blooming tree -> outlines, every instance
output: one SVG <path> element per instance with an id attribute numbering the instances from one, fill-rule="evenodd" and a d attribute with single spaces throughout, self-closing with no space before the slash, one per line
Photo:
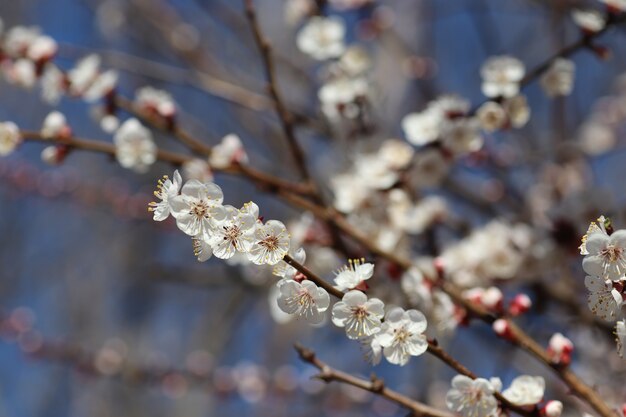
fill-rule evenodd
<path id="1" fill-rule="evenodd" d="M 26 91 L 40 90 L 41 99 L 54 108 L 67 101 L 88 106 L 105 140 L 84 139 L 70 116 L 55 108 L 34 127 L 7 116 L 0 126 L 0 155 L 12 158 L 35 141 L 44 145 L 40 159 L 53 166 L 71 166 L 73 155 L 88 152 L 106 154 L 128 178 L 138 174 L 155 179 L 154 201 L 145 202 L 154 228 L 171 226 L 183 233 L 162 238 L 190 240 L 187 263 L 204 262 L 203 271 L 224 267 L 245 275 L 257 298 L 269 301 L 268 314 L 277 327 L 290 325 L 311 332 L 305 348 L 297 336 L 280 338 L 283 345 L 294 345 L 301 361 L 318 371 L 317 379 L 370 393 L 400 407 L 389 412 L 372 406 L 381 415 L 405 414 L 436 417 L 487 417 L 513 414 L 538 417 L 587 414 L 608 417 L 626 413 L 623 379 L 626 326 L 622 309 L 626 291 L 626 229 L 618 230 L 620 211 L 601 195 L 587 192 L 589 160 L 616 147 L 624 111 L 624 82 L 582 121 L 576 141 L 555 143 L 551 154 L 524 138 L 536 112 L 526 94 L 536 85 L 544 92 L 540 100 L 562 104 L 577 90 L 576 75 L 589 70 L 575 62 L 579 53 L 589 51 L 599 59 L 608 59 L 612 51 L 601 42 L 620 35 L 626 21 L 626 1 L 602 0 L 585 10 L 561 6 L 562 19 L 575 35 L 541 59 L 527 61 L 510 53 L 493 53 L 477 68 L 463 68 L 481 98 L 445 92 L 426 99 L 385 121 L 387 92 L 377 76 L 393 58 L 371 51 L 388 41 L 408 55 L 404 68 L 418 80 L 430 61 L 412 54 L 399 33 L 403 6 L 371 1 L 285 0 L 286 37 L 298 58 L 283 54 L 266 24 L 262 2 L 244 0 L 239 6 L 219 6 L 255 53 L 255 61 L 244 73 L 264 79 L 267 93 L 258 93 L 209 73 L 195 46 L 202 35 L 165 3 L 129 2 L 161 31 L 175 23 L 169 42 L 192 70 L 194 80 L 208 92 L 273 121 L 271 130 L 251 128 L 247 136 L 223 129 L 215 141 L 194 132 L 176 93 L 145 85 L 130 96 L 119 68 L 103 59 L 106 54 L 90 53 L 68 64 L 61 44 L 37 27 L 1 25 L 0 56 L 5 82 Z M 11 314 L 2 324 L 28 353 L 87 369 L 93 374 L 133 380 L 124 348 L 108 347 L 89 357 L 68 346 L 45 341 L 38 332 L 35 342 L 22 314 Z M 260 401 L 259 390 L 269 384 L 259 371 L 239 370 L 229 381 L 201 355 L 195 355 L 189 373 L 135 368 L 139 382 L 160 380 L 168 393 L 180 393 L 183 386 L 198 381 Z M 442 379 L 419 374 L 410 381 L 433 391 L 417 397 L 401 387 L 401 367 L 422 366 L 428 358 L 453 372 Z M 343 369 L 339 359 L 318 355 L 327 340 L 342 340 L 349 357 L 362 357 L 370 379 Z M 298 72 L 312 92 L 306 112 L 293 103 L 289 88 L 298 84 L 284 74 L 285 68 Z M 271 166 L 264 165 L 257 146 L 248 136 L 262 144 L 268 135 L 280 141 Z M 97 9 L 107 23 L 115 13 L 107 1 Z M 241 190 L 228 184 L 231 176 L 257 187 Z M 574 325 L 554 318 L 564 314 L 559 308 L 573 313 Z M 324 144 L 305 144 L 304 136 L 330 139 Z M 531 172 L 534 181 L 520 184 L 514 176 Z M 287 204 L 292 210 L 271 210 L 274 199 Z M 467 181 L 478 172 L 483 190 Z M 327 157 L 334 161 L 322 170 L 316 162 Z M 160 64 L 129 56 L 151 68 Z M 354 391 L 347 391 L 348 402 L 358 402 Z M 235 322 L 225 327 L 244 328 L 245 324 Z M 98 240 L 97 228 L 92 229 L 90 239 Z M 588 309 L 584 305 L 584 287 L 588 293 Z M 280 169 L 291 164 L 296 172 Z M 289 378 L 276 372 L 279 382 Z M 244 126 L 250 115 L 238 119 Z"/>

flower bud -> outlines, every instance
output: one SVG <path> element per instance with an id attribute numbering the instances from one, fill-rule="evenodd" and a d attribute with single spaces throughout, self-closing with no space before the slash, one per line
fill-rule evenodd
<path id="1" fill-rule="evenodd" d="M 493 322 L 492 327 L 495 333 L 499 336 L 509 341 L 513 340 L 513 335 L 509 323 L 506 319 L 498 319 Z"/>
<path id="2" fill-rule="evenodd" d="M 541 414 L 546 417 L 560 417 L 563 409 L 563 404 L 559 401 L 555 400 L 551 400 L 546 403 L 546 404 L 541 410 Z"/>
<path id="3" fill-rule="evenodd" d="M 532 307 L 532 302 L 529 297 L 525 294 L 517 294 L 512 301 L 509 306 L 509 314 L 514 317 L 525 313 Z"/>

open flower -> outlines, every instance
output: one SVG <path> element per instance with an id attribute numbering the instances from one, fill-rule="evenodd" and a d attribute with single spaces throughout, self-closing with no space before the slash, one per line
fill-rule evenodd
<path id="1" fill-rule="evenodd" d="M 181 194 L 170 200 L 171 213 L 176 220 L 178 228 L 188 235 L 201 238 L 208 241 L 218 223 L 225 219 L 225 210 L 222 205 L 223 199 L 223 194 L 221 188 L 217 185 L 213 183 L 202 183 L 196 180 L 190 180 L 182 186 Z"/>
<path id="2" fill-rule="evenodd" d="M 296 40 L 298 48 L 303 52 L 318 60 L 324 60 L 337 57 L 342 54 L 345 48 L 344 42 L 345 26 L 343 20 L 337 17 L 321 17 L 317 16 L 311 18 L 298 34 Z"/>
<path id="3" fill-rule="evenodd" d="M 588 274 L 614 280 L 621 278 L 626 271 L 626 230 L 619 230 L 610 235 L 599 233 L 593 233 L 586 238 L 585 246 L 588 253 L 583 260 L 583 268 Z"/>
<path id="4" fill-rule="evenodd" d="M 533 405 L 539 403 L 543 397 L 545 389 L 545 380 L 541 377 L 535 377 L 527 375 L 522 375 L 513 380 L 509 388 L 508 388 L 502 392 L 503 396 L 512 403 L 520 406 Z"/>
<path id="5" fill-rule="evenodd" d="M 610 321 L 616 318 L 620 310 L 623 303 L 622 296 L 617 290 L 613 288 L 612 282 L 599 277 L 591 276 L 587 276 L 585 279 L 585 285 L 589 291 L 588 305 L 593 314 L 605 320 Z"/>
<path id="6" fill-rule="evenodd" d="M 297 281 L 284 279 L 277 284 L 280 291 L 278 302 L 279 308 L 284 312 L 302 317 L 307 321 L 313 324 L 319 324 L 324 318 L 324 313 L 328 308 L 330 304 L 330 299 L 328 294 L 323 288 L 319 288 L 316 284 L 309 280 L 305 280 L 299 283 Z"/>
<path id="7" fill-rule="evenodd" d="M 364 259 L 358 260 L 354 260 L 350 259 L 348 265 L 344 265 L 336 274 L 335 281 L 337 288 L 343 291 L 355 288 L 365 281 L 371 278 L 373 274 L 374 265 L 370 263 L 364 263 Z"/>
<path id="8" fill-rule="evenodd" d="M 225 206 L 225 220 L 220 223 L 215 229 L 209 241 L 212 247 L 214 255 L 221 259 L 228 259 L 235 255 L 236 251 L 246 253 L 251 249 L 255 239 L 254 234 L 258 216 L 258 208 L 255 203 L 249 202 L 240 210 L 230 206 Z M 246 209 L 248 205 L 253 205 L 257 209 Z"/>
<path id="9" fill-rule="evenodd" d="M 0 155 L 5 156 L 13 152 L 16 147 L 18 146 L 22 139 L 21 138 L 20 131 L 17 125 L 12 122 L 2 122 L 0 125 Z"/>
<path id="10" fill-rule="evenodd" d="M 422 354 L 427 350 L 428 346 L 427 337 L 422 333 L 426 330 L 427 324 L 425 316 L 420 312 L 416 310 L 404 310 L 398 306 L 388 312 L 377 336 L 378 341 L 383 348 L 383 353 L 385 357 L 391 364 L 404 365 L 409 362 L 410 356 L 418 356 Z"/>
<path id="11" fill-rule="evenodd" d="M 132 169 L 138 172 L 146 172 L 149 166 L 156 162 L 157 148 L 152 138 L 150 131 L 146 128 L 134 117 L 124 122 L 114 136 L 114 142 L 116 150 L 116 158 L 122 167 Z"/>
<path id="12" fill-rule="evenodd" d="M 384 315 L 384 305 L 382 301 L 376 298 L 368 299 L 364 292 L 353 290 L 346 293 L 341 300 L 334 305 L 332 311 L 332 320 L 335 325 L 339 327 L 345 327 L 348 338 L 353 339 L 357 339 L 371 335 L 377 332 L 381 325 L 381 320 Z"/>
<path id="13" fill-rule="evenodd" d="M 158 221 L 162 221 L 169 217 L 171 211 L 170 206 L 170 200 L 177 196 L 180 190 L 182 183 L 182 179 L 177 169 L 174 173 L 173 180 L 169 180 L 168 176 L 163 176 L 163 178 L 158 180 L 157 190 L 153 194 L 162 201 L 158 202 L 150 202 L 148 210 L 154 212 L 153 220 Z"/>
<path id="14" fill-rule="evenodd" d="M 523 64 L 519 59 L 509 56 L 494 56 L 485 61 L 480 71 L 483 80 L 482 87 L 482 91 L 485 96 L 490 97 L 512 97 L 518 94 L 519 90 L 519 84 L 525 74 L 525 69 Z"/>
<path id="15" fill-rule="evenodd" d="M 290 244 L 290 236 L 282 222 L 275 220 L 270 220 L 257 228 L 255 234 L 255 242 L 250 249 L 248 253 L 248 258 L 255 264 L 260 265 L 265 264 L 274 265 L 281 261 L 288 252 Z"/>
<path id="16" fill-rule="evenodd" d="M 209 160 L 211 167 L 222 169 L 229 167 L 234 163 L 245 164 L 248 162 L 248 157 L 241 141 L 237 135 L 233 134 L 229 134 L 224 137 L 221 142 L 213 147 Z"/>
<path id="17" fill-rule="evenodd" d="M 541 78 L 541 85 L 544 91 L 549 97 L 564 96 L 571 94 L 574 82 L 575 66 L 574 62 L 568 59 L 562 58 L 556 58 Z"/>
<path id="18" fill-rule="evenodd" d="M 446 404 L 449 409 L 465 417 L 488 417 L 496 415 L 498 403 L 493 393 L 500 388 L 498 383 L 481 378 L 472 379 L 463 375 L 457 375 L 452 380 L 452 387 L 448 392 L 446 396 Z"/>

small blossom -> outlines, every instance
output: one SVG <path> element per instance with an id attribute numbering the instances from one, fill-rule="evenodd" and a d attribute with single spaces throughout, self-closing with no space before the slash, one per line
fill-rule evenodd
<path id="1" fill-rule="evenodd" d="M 136 119 L 132 118 L 123 123 L 114 136 L 114 142 L 116 149 L 116 156 L 118 161 L 122 167 L 132 169 L 138 172 L 146 172 L 149 166 L 156 162 L 157 148 L 152 138 L 150 131 L 146 128 Z"/>
<path id="2" fill-rule="evenodd" d="M 359 115 L 361 110 L 356 103 L 359 99 L 367 96 L 369 92 L 369 85 L 366 79 L 362 77 L 350 78 L 352 77 L 338 77 L 324 84 L 318 91 L 318 97 L 322 107 L 322 111 L 329 120 L 338 120 L 342 118 L 354 119 Z"/>
<path id="3" fill-rule="evenodd" d="M 494 395 L 497 389 L 491 382 L 485 379 L 481 378 L 472 379 L 464 375 L 457 375 L 452 380 L 452 387 L 448 392 L 446 396 L 446 404 L 448 408 L 464 417 L 488 417 L 495 416 L 498 408 L 498 403 Z"/>
<path id="4" fill-rule="evenodd" d="M 17 146 L 21 143 L 22 139 L 18 126 L 12 122 L 0 122 L 0 156 L 5 156 L 13 152 Z"/>
<path id="5" fill-rule="evenodd" d="M 159 116 L 167 118 L 172 117 L 176 114 L 176 105 L 171 95 L 165 91 L 153 88 L 154 87 L 147 86 L 136 91 L 135 98 L 135 107 L 141 112 L 146 115 L 158 114 Z"/>
<path id="6" fill-rule="evenodd" d="M 402 128 L 408 141 L 414 145 L 418 146 L 422 146 L 437 140 L 441 130 L 442 116 L 439 112 L 432 109 L 427 109 L 420 113 L 412 113 L 406 116 L 402 120 Z"/>
<path id="7" fill-rule="evenodd" d="M 42 161 L 50 165 L 55 166 L 60 165 L 64 160 L 68 153 L 68 149 L 67 146 L 53 145 L 44 148 L 41 153 L 41 157 Z"/>
<path id="8" fill-rule="evenodd" d="M 509 322 L 505 319 L 498 319 L 493 322 L 492 327 L 493 331 L 499 336 L 507 340 L 512 340 L 513 336 Z"/>
<path id="9" fill-rule="evenodd" d="M 358 260 L 350 259 L 348 265 L 345 265 L 336 273 L 335 282 L 338 289 L 343 291 L 353 289 L 372 277 L 374 269 L 374 265 L 370 263 L 365 263 L 364 259 Z"/>
<path id="10" fill-rule="evenodd" d="M 383 142 L 377 154 L 387 168 L 395 170 L 400 170 L 408 167 L 412 160 L 415 153 L 414 148 L 402 141 L 394 139 L 389 139 Z"/>
<path id="11" fill-rule="evenodd" d="M 339 60 L 339 66 L 348 76 L 353 77 L 359 76 L 365 73 L 371 66 L 371 60 L 366 50 L 358 46 L 349 46 Z"/>
<path id="12" fill-rule="evenodd" d="M 118 117 L 112 114 L 108 114 L 100 117 L 100 128 L 105 132 L 110 134 L 116 131 L 119 127 L 119 121 Z"/>
<path id="13" fill-rule="evenodd" d="M 248 253 L 248 258 L 255 264 L 260 265 L 265 264 L 274 265 L 281 261 L 288 252 L 290 244 L 290 237 L 283 223 L 276 220 L 270 220 L 263 225 L 257 227 L 255 234 L 255 242 L 250 249 Z"/>
<path id="14" fill-rule="evenodd" d="M 568 59 L 562 58 L 556 58 L 541 78 L 541 85 L 545 93 L 550 97 L 570 95 L 573 89 L 575 66 L 574 62 Z"/>
<path id="15" fill-rule="evenodd" d="M 35 64 L 31 61 L 27 59 L 19 59 L 12 63 L 6 63 L 3 67 L 7 77 L 7 81 L 20 87 L 28 89 L 34 87 L 37 78 Z"/>
<path id="16" fill-rule="evenodd" d="M 545 380 L 541 377 L 534 377 L 526 375 L 522 375 L 513 380 L 509 388 L 508 388 L 502 392 L 503 396 L 512 403 L 521 406 L 532 405 L 536 404 L 542 400 L 545 389 Z"/>
<path id="17" fill-rule="evenodd" d="M 622 358 L 626 358 L 625 352 L 626 340 L 626 322 L 623 320 L 616 322 L 616 328 L 615 332 L 616 336 L 617 349 L 618 355 Z"/>
<path id="18" fill-rule="evenodd" d="M 109 70 L 97 76 L 86 91 L 84 91 L 83 96 L 84 100 L 88 102 L 95 102 L 112 93 L 117 85 L 118 73 L 113 70 Z"/>
<path id="19" fill-rule="evenodd" d="M 577 25 L 584 31 L 588 33 L 595 33 L 603 29 L 606 25 L 606 21 L 604 17 L 600 12 L 593 10 L 573 10 L 572 13 L 572 17 L 576 25 Z"/>
<path id="20" fill-rule="evenodd" d="M 280 291 L 278 299 L 278 304 L 281 310 L 289 314 L 294 314 L 303 318 L 308 322 L 312 324 L 317 324 L 322 322 L 324 318 L 324 313 L 328 308 L 330 304 L 330 299 L 328 293 L 310 280 L 305 280 L 300 283 L 293 280 L 282 280 L 277 284 Z"/>
<path id="21" fill-rule="evenodd" d="M 496 56 L 488 59 L 481 68 L 480 72 L 483 80 L 482 87 L 483 94 L 488 97 L 512 97 L 518 94 L 520 88 L 519 84 L 525 74 L 525 69 L 523 63 L 516 58 L 509 56 Z"/>
<path id="22" fill-rule="evenodd" d="M 525 95 L 518 95 L 504 101 L 503 106 L 508 115 L 511 125 L 516 128 L 520 128 L 524 126 L 529 121 L 531 112 L 526 99 Z"/>
<path id="23" fill-rule="evenodd" d="M 622 277 L 626 271 L 626 230 L 618 230 L 610 236 L 603 233 L 592 233 L 586 240 L 586 249 L 588 253 L 583 260 L 583 269 L 590 275 L 616 280 Z"/>
<path id="24" fill-rule="evenodd" d="M 345 48 L 344 41 L 345 29 L 345 25 L 342 19 L 338 17 L 324 17 L 316 16 L 311 18 L 299 32 L 296 39 L 297 47 L 303 52 L 318 60 L 324 60 L 337 57 L 341 55 Z"/>
<path id="25" fill-rule="evenodd" d="M 334 305 L 332 311 L 332 321 L 336 326 L 345 328 L 348 338 L 353 339 L 358 339 L 372 335 L 380 330 L 381 320 L 384 315 L 384 305 L 382 301 L 376 298 L 372 298 L 368 300 L 367 296 L 361 291 L 353 290 L 348 292 L 343 296 L 342 300 Z"/>
<path id="26" fill-rule="evenodd" d="M 479 107 L 476 114 L 478 120 L 483 130 L 489 132 L 493 132 L 502 128 L 505 124 L 507 120 L 507 114 L 500 104 L 492 101 L 488 101 Z"/>
<path id="27" fill-rule="evenodd" d="M 216 169 L 224 169 L 230 167 L 233 163 L 244 164 L 248 163 L 248 158 L 240 138 L 234 134 L 229 134 L 223 138 L 221 142 L 213 147 L 211 153 L 209 160 L 209 164 Z"/>
<path id="28" fill-rule="evenodd" d="M 148 210 L 154 212 L 153 219 L 156 221 L 163 221 L 171 214 L 170 200 L 177 196 L 178 196 L 182 183 L 182 179 L 178 171 L 174 171 L 173 180 L 169 180 L 168 176 L 163 176 L 163 178 L 158 180 L 157 190 L 153 193 L 161 202 L 150 202 Z"/>
<path id="29" fill-rule="evenodd" d="M 40 29 L 36 27 L 15 26 L 6 32 L 3 44 L 3 50 L 11 57 L 16 58 L 24 56 L 27 52 L 32 43 L 36 41 L 36 39 L 40 37 Z"/>
<path id="30" fill-rule="evenodd" d="M 442 133 L 442 143 L 445 148 L 457 155 L 459 155 L 479 150 L 483 144 L 483 139 L 479 131 L 479 126 L 476 119 L 459 119 L 448 123 Z"/>
<path id="31" fill-rule="evenodd" d="M 43 125 L 40 132 L 43 138 L 49 139 L 56 138 L 67 138 L 71 136 L 71 130 L 64 115 L 58 111 L 54 111 L 49 114 L 44 120 Z"/>
<path id="32" fill-rule="evenodd" d="M 213 183 L 202 183 L 196 180 L 190 180 L 184 184 L 181 190 L 181 194 L 169 200 L 171 213 L 176 220 L 180 230 L 190 236 L 201 238 L 207 241 L 209 240 L 215 228 L 225 217 L 225 211 L 222 205 L 223 199 L 223 194 L 221 188 L 217 185 Z"/>
<path id="33" fill-rule="evenodd" d="M 100 64 L 100 56 L 93 54 L 81 59 L 74 68 L 67 73 L 67 78 L 69 85 L 69 90 L 72 95 L 79 96 L 86 92 L 98 76 Z"/>
<path id="34" fill-rule="evenodd" d="M 418 356 L 424 353 L 428 347 L 426 336 L 422 333 L 426 330 L 427 324 L 425 316 L 420 312 L 416 310 L 403 310 L 400 306 L 390 310 L 387 314 L 379 332 L 376 337 L 383 348 L 383 354 L 390 363 L 400 365 L 404 365 L 409 362 L 410 356 Z"/>
<path id="35" fill-rule="evenodd" d="M 41 92 L 43 100 L 52 105 L 57 105 L 63 94 L 65 89 L 64 81 L 65 75 L 55 65 L 48 63 L 45 67 L 40 83 L 41 87 Z"/>
<path id="36" fill-rule="evenodd" d="M 210 167 L 207 161 L 198 158 L 194 158 L 183 163 L 182 167 L 183 175 L 187 179 L 195 179 L 202 182 L 211 182 L 214 177 Z"/>
<path id="37" fill-rule="evenodd" d="M 55 40 L 48 36 L 44 35 L 37 37 L 29 46 L 26 54 L 29 59 L 37 63 L 44 62 L 49 60 L 54 57 L 58 49 L 58 46 Z"/>
<path id="38" fill-rule="evenodd" d="M 255 239 L 254 235 L 258 216 L 258 208 L 255 203 L 249 202 L 240 210 L 230 206 L 225 206 L 225 218 L 215 229 L 209 240 L 215 256 L 221 259 L 228 259 L 235 255 L 236 252 L 247 253 L 251 249 Z"/>
<path id="39" fill-rule="evenodd" d="M 587 276 L 585 279 L 585 285 L 589 291 L 588 301 L 588 305 L 593 314 L 607 321 L 614 320 L 618 315 L 623 303 L 621 294 L 612 286 L 612 282 L 599 277 L 591 276 Z"/>

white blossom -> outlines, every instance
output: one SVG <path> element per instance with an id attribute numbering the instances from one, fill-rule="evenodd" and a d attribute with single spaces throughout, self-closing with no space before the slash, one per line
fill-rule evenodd
<path id="1" fill-rule="evenodd" d="M 359 46 L 349 46 L 341 56 L 339 60 L 339 65 L 343 72 L 351 77 L 359 76 L 366 72 L 371 66 L 371 60 L 366 50 Z"/>
<path id="2" fill-rule="evenodd" d="M 19 128 L 15 123 L 11 122 L 0 122 L 0 156 L 5 156 L 13 152 L 17 146 L 21 143 L 22 140 Z"/>
<path id="3" fill-rule="evenodd" d="M 417 146 L 422 146 L 432 142 L 438 139 L 441 130 L 442 116 L 439 112 L 433 109 L 427 109 L 419 113 L 412 113 L 404 117 L 401 122 L 403 131 L 409 142 Z"/>
<path id="4" fill-rule="evenodd" d="M 359 98 L 368 96 L 369 87 L 366 79 L 362 77 L 350 78 L 352 77 L 338 77 L 324 84 L 318 91 L 318 97 L 320 101 L 323 112 L 328 119 L 333 120 L 337 120 L 343 117 L 350 119 L 354 118 L 359 114 L 360 110 L 355 103 Z"/>
<path id="5" fill-rule="evenodd" d="M 623 302 L 621 294 L 615 289 L 613 288 L 612 281 L 595 276 L 587 276 L 585 279 L 585 285 L 589 292 L 588 301 L 588 305 L 593 314 L 605 320 L 610 321 L 614 320 L 619 314 Z"/>
<path id="6" fill-rule="evenodd" d="M 248 158 L 240 138 L 234 134 L 229 134 L 224 137 L 219 144 L 213 147 L 209 158 L 209 162 L 211 166 L 217 169 L 224 169 L 229 167 L 234 163 L 245 164 L 248 162 Z"/>
<path id="7" fill-rule="evenodd" d="M 482 87 L 482 91 L 485 96 L 490 97 L 512 97 L 519 93 L 519 84 L 525 74 L 525 69 L 523 64 L 519 59 L 509 56 L 494 56 L 485 61 L 480 71 L 483 80 Z"/>
<path id="8" fill-rule="evenodd" d="M 427 324 L 425 316 L 420 312 L 416 310 L 404 310 L 399 307 L 389 310 L 379 332 L 376 337 L 383 348 L 383 354 L 390 363 L 400 365 L 404 365 L 409 362 L 410 356 L 418 356 L 424 353 L 428 347 L 428 342 L 426 336 L 422 333 L 426 330 Z"/>
<path id="9" fill-rule="evenodd" d="M 520 94 L 513 97 L 507 99 L 503 101 L 503 106 L 508 115 L 511 125 L 515 128 L 520 128 L 524 126 L 529 121 L 531 112 L 529 107 L 525 96 Z"/>
<path id="10" fill-rule="evenodd" d="M 626 0 L 599 0 L 603 3 L 613 12 L 622 12 L 626 11 Z"/>
<path id="11" fill-rule="evenodd" d="M 16 60 L 12 63 L 6 61 L 3 66 L 7 79 L 7 81 L 20 87 L 28 89 L 33 88 L 37 80 L 35 64 L 30 60 L 24 58 Z"/>
<path id="12" fill-rule="evenodd" d="M 100 64 L 100 56 L 93 54 L 81 59 L 76 65 L 76 66 L 67 73 L 67 79 L 69 83 L 69 90 L 72 95 L 79 96 L 89 89 L 89 88 L 98 76 Z"/>
<path id="13" fill-rule="evenodd" d="M 26 54 L 29 59 L 35 62 L 40 62 L 48 60 L 52 58 L 56 53 L 58 49 L 58 46 L 55 40 L 50 37 L 46 35 L 42 35 L 37 37 L 28 47 Z"/>
<path id="14" fill-rule="evenodd" d="M 586 249 L 588 253 L 583 260 L 583 269 L 590 275 L 616 280 L 621 278 L 626 271 L 626 230 L 618 230 L 609 236 L 603 233 L 592 233 L 586 240 Z"/>
<path id="15" fill-rule="evenodd" d="M 494 382 L 481 378 L 472 379 L 464 375 L 457 375 L 452 380 L 452 387 L 448 392 L 446 396 L 446 404 L 448 408 L 464 417 L 486 417 L 495 416 L 498 408 L 498 402 L 493 394 L 500 388 L 494 386 Z"/>
<path id="16" fill-rule="evenodd" d="M 132 118 L 124 122 L 114 136 L 114 142 L 116 150 L 116 158 L 122 167 L 132 169 L 138 172 L 146 172 L 149 166 L 153 164 L 156 160 L 157 154 L 157 148 L 152 138 L 151 132 L 140 123 L 137 119 Z"/>
<path id="17" fill-rule="evenodd" d="M 568 59 L 562 58 L 557 58 L 552 63 L 546 72 L 542 76 L 540 81 L 543 89 L 546 94 L 551 97 L 560 96 L 566 96 L 571 94 L 574 82 L 575 66 L 574 62 Z"/>
<path id="18" fill-rule="evenodd" d="M 183 176 L 187 179 L 195 179 L 202 182 L 208 182 L 212 181 L 214 177 L 208 162 L 202 159 L 196 158 L 183 162 L 182 168 Z"/>
<path id="19" fill-rule="evenodd" d="M 255 241 L 248 253 L 248 257 L 254 264 L 259 265 L 265 264 L 274 265 L 281 261 L 288 252 L 290 244 L 290 236 L 282 222 L 275 220 L 269 220 L 263 225 L 258 226 L 255 232 Z"/>
<path id="20" fill-rule="evenodd" d="M 479 125 L 476 119 L 461 119 L 455 120 L 446 125 L 446 127 L 441 133 L 442 139 L 442 143 L 446 149 L 457 155 L 473 152 L 479 150 L 483 144 L 483 138 L 479 131 Z"/>
<path id="21" fill-rule="evenodd" d="M 363 282 L 371 278 L 374 270 L 374 265 L 371 263 L 365 263 L 363 259 L 350 259 L 348 265 L 344 265 L 336 274 L 335 278 L 335 282 L 338 289 L 343 291 L 352 289 L 358 286 Z"/>
<path id="22" fill-rule="evenodd" d="M 184 184 L 181 190 L 181 194 L 169 200 L 170 202 L 171 213 L 176 220 L 178 228 L 189 236 L 198 237 L 207 241 L 209 240 L 215 228 L 225 218 L 225 210 L 222 205 L 223 199 L 223 194 L 221 188 L 217 185 L 213 183 L 202 183 L 196 180 L 190 180 Z"/>
<path id="23" fill-rule="evenodd" d="M 6 32 L 3 43 L 3 49 L 6 54 L 14 58 L 24 56 L 33 42 L 40 36 L 40 29 L 36 27 L 15 26 Z"/>
<path id="24" fill-rule="evenodd" d="M 332 322 L 339 327 L 344 327 L 348 338 L 355 339 L 370 336 L 379 331 L 381 324 L 381 320 L 384 316 L 384 305 L 382 301 L 376 298 L 369 299 L 363 292 L 356 290 L 351 290 L 344 295 L 341 301 L 337 302 L 333 307 L 332 312 Z"/>
<path id="25" fill-rule="evenodd" d="M 172 181 L 168 176 L 163 176 L 163 178 L 158 180 L 157 188 L 154 192 L 154 194 L 161 202 L 150 202 L 148 210 L 154 212 L 153 219 L 156 221 L 163 221 L 171 214 L 170 200 L 178 195 L 182 185 L 182 179 L 177 169 L 174 173 Z"/>
<path id="26" fill-rule="evenodd" d="M 592 33 L 598 32 L 604 28 L 606 24 L 606 21 L 604 17 L 600 12 L 593 10 L 573 10 L 572 13 L 572 17 L 574 21 L 579 27 L 585 31 Z"/>
<path id="27" fill-rule="evenodd" d="M 99 100 L 114 91 L 117 84 L 118 76 L 117 71 L 109 70 L 98 75 L 87 89 L 83 92 L 83 98 L 88 102 L 94 102 Z"/>
<path id="28" fill-rule="evenodd" d="M 237 252 L 247 253 L 251 249 L 255 239 L 254 235 L 258 216 L 258 206 L 252 202 L 248 202 L 240 211 L 231 206 L 224 206 L 225 212 L 225 218 L 214 230 L 209 240 L 214 255 L 221 259 L 229 259 Z"/>
<path id="29" fill-rule="evenodd" d="M 533 405 L 538 403 L 543 399 L 545 388 L 545 380 L 540 376 L 535 377 L 526 375 L 521 375 L 523 376 L 516 377 L 508 388 L 502 392 L 503 396 L 512 403 L 521 406 Z"/>
<path id="30" fill-rule="evenodd" d="M 57 111 L 53 111 L 45 118 L 42 127 L 40 131 L 42 137 L 47 139 L 56 138 L 64 136 L 68 134 L 69 127 L 67 123 L 66 117 L 61 113 Z"/>
<path id="31" fill-rule="evenodd" d="M 136 90 L 134 105 L 139 111 L 145 114 L 150 114 L 155 113 L 163 117 L 172 117 L 176 112 L 176 105 L 172 97 L 168 92 L 148 86 Z"/>
<path id="32" fill-rule="evenodd" d="M 480 106 L 477 111 L 476 115 L 481 125 L 482 129 L 488 132 L 493 132 L 502 128 L 505 124 L 507 120 L 507 114 L 500 104 L 493 101 L 488 101 Z"/>
<path id="33" fill-rule="evenodd" d="M 42 98 L 49 104 L 56 105 L 59 101 L 63 94 L 65 89 L 64 82 L 64 73 L 51 63 L 48 63 L 45 67 L 43 74 L 40 81 Z"/>
<path id="34" fill-rule="evenodd" d="M 304 280 L 300 283 L 293 280 L 282 280 L 277 284 L 280 291 L 278 299 L 278 305 L 282 311 L 302 317 L 308 322 L 312 324 L 317 324 L 322 322 L 324 318 L 324 313 L 328 308 L 330 304 L 330 298 L 327 292 L 323 288 L 319 288 L 316 284 L 309 280 Z"/>
<path id="35" fill-rule="evenodd" d="M 337 57 L 341 55 L 345 48 L 344 42 L 345 30 L 345 25 L 342 19 L 336 16 L 327 17 L 313 16 L 299 32 L 296 39 L 297 47 L 303 52 L 318 60 L 324 60 Z"/>

